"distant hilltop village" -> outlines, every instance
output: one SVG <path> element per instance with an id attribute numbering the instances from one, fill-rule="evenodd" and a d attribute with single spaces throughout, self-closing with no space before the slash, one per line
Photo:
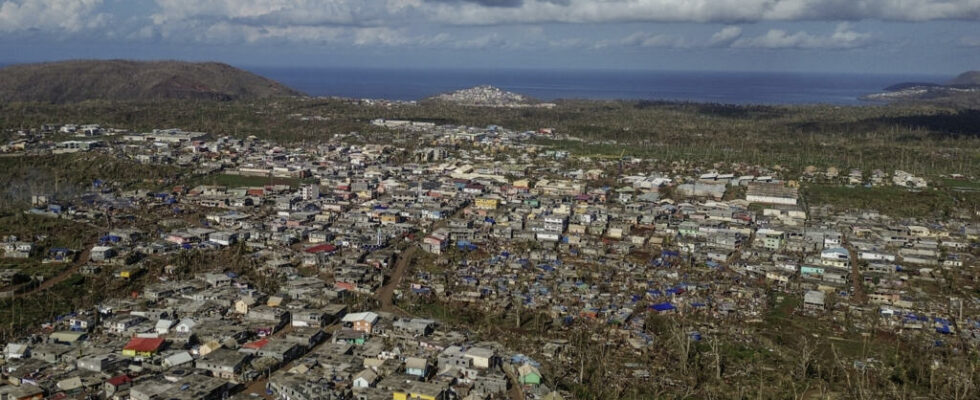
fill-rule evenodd
<path id="1" fill-rule="evenodd" d="M 520 94 L 507 91 L 488 85 L 482 85 L 471 88 L 459 90 L 452 92 L 438 95 L 431 98 L 433 100 L 451 102 L 463 105 L 478 106 L 503 107 L 541 107 L 550 108 L 556 105 L 552 103 L 543 103 Z"/>

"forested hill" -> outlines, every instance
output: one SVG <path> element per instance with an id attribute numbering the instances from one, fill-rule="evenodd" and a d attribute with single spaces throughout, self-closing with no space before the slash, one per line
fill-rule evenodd
<path id="1" fill-rule="evenodd" d="M 232 100 L 284 96 L 299 96 L 303 94 L 277 82 L 225 64 L 212 62 L 196 63 L 172 61 L 84 60 L 14 65 L 0 68 L 0 102 L 31 101 L 54 103 L 68 103 L 90 100 L 190 99 Z"/>

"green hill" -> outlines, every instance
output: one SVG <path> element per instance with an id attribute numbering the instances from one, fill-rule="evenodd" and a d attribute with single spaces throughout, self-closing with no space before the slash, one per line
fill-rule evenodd
<path id="1" fill-rule="evenodd" d="M 71 61 L 16 65 L 0 68 L 0 102 L 29 101 L 56 103 L 69 103 L 87 100 L 189 99 L 228 100 L 285 96 L 299 96 L 303 94 L 274 81 L 225 64 L 212 62 L 196 63 L 172 61 L 82 60 Z"/>

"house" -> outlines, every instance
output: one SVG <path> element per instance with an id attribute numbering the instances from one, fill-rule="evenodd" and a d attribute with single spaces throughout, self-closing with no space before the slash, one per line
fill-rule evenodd
<path id="1" fill-rule="evenodd" d="M 823 311 L 825 308 L 825 300 L 826 294 L 820 291 L 810 290 L 805 293 L 804 298 L 804 309 L 810 310 Z"/>
<path id="2" fill-rule="evenodd" d="M 197 324 L 195 320 L 190 318 L 184 318 L 174 327 L 174 331 L 178 334 L 183 335 L 188 335 L 192 333 L 194 328 Z"/>
<path id="3" fill-rule="evenodd" d="M 785 186 L 781 183 L 752 182 L 748 184 L 746 192 L 746 200 L 752 203 L 777 204 L 786 205 L 793 205 L 797 204 L 798 196 L 798 188 Z"/>
<path id="4" fill-rule="evenodd" d="M 472 360 L 473 367 L 480 369 L 488 369 L 495 365 L 495 352 L 490 349 L 477 347 L 473 347 L 466 350 L 464 356 Z"/>
<path id="5" fill-rule="evenodd" d="M 4 359 L 8 360 L 17 359 L 22 359 L 26 358 L 30 356 L 30 351 L 28 345 L 23 343 L 9 343 L 5 346 L 4 353 Z"/>
<path id="6" fill-rule="evenodd" d="M 428 362 L 425 358 L 412 357 L 408 357 L 405 361 L 405 373 L 409 375 L 414 376 L 421 378 L 425 378 L 428 373 Z"/>
<path id="7" fill-rule="evenodd" d="M 436 321 L 425 319 L 414 318 L 412 319 L 400 319 L 394 322 L 393 325 L 394 330 L 399 333 L 412 336 L 426 336 L 432 333 Z"/>
<path id="8" fill-rule="evenodd" d="M 360 312 L 356 313 L 347 314 L 342 318 L 342 322 L 347 326 L 350 326 L 353 330 L 371 334 L 374 324 L 378 321 L 379 317 L 378 315 L 372 312 Z"/>
<path id="9" fill-rule="evenodd" d="M 50 363 L 56 363 L 62 361 L 63 358 L 72 356 L 73 347 L 64 345 L 54 344 L 41 344 L 33 346 L 30 350 L 30 358 L 40 360 Z"/>
<path id="10" fill-rule="evenodd" d="M 118 369 L 128 363 L 128 360 L 122 358 L 118 355 L 114 353 L 109 353 L 105 354 L 99 354 L 80 358 L 76 361 L 76 365 L 80 370 L 84 370 L 101 373 Z"/>
<path id="11" fill-rule="evenodd" d="M 268 341 L 269 342 L 255 351 L 256 356 L 273 358 L 283 363 L 288 362 L 297 358 L 305 352 L 305 345 L 283 340 Z"/>
<path id="12" fill-rule="evenodd" d="M 355 390 L 358 389 L 372 387 L 378 378 L 378 374 L 371 369 L 370 368 L 366 368 L 354 376 L 352 380 L 352 386 Z"/>
<path id="13" fill-rule="evenodd" d="M 270 307 L 266 305 L 261 305 L 250 309 L 246 315 L 246 320 L 256 322 L 268 324 L 268 328 L 273 331 L 277 331 L 288 324 L 290 320 L 290 314 L 289 312 L 279 308 Z"/>
<path id="14" fill-rule="evenodd" d="M 526 363 L 517 368 L 520 383 L 526 385 L 539 385 L 541 382 L 541 374 L 537 368 L 529 364 Z"/>
<path id="15" fill-rule="evenodd" d="M 844 248 L 837 247 L 835 248 L 829 248 L 821 251 L 820 260 L 823 265 L 840 268 L 850 268 L 850 256 L 848 250 Z"/>
<path id="16" fill-rule="evenodd" d="M 227 349 L 219 348 L 209 353 L 195 362 L 196 368 L 208 371 L 214 376 L 222 379 L 235 380 L 243 370 L 247 362 L 251 359 L 252 355 L 245 353 Z"/>
<path id="17" fill-rule="evenodd" d="M 174 324 L 174 321 L 167 319 L 160 319 L 155 325 L 155 333 L 159 335 L 166 335 Z"/>
<path id="18" fill-rule="evenodd" d="M 188 351 L 181 351 L 165 357 L 161 363 L 165 367 L 170 368 L 189 363 L 195 361 Z"/>
<path id="19" fill-rule="evenodd" d="M 165 340 L 162 338 L 154 338 L 134 337 L 125 345 L 122 351 L 122 355 L 133 357 L 149 358 L 155 356 L 159 351 L 163 345 Z"/>
<path id="20" fill-rule="evenodd" d="M 128 375 L 122 374 L 109 379 L 103 384 L 103 390 L 106 394 L 108 398 L 117 392 L 128 389 L 132 386 L 132 379 Z"/>
<path id="21" fill-rule="evenodd" d="M 393 400 L 444 400 L 448 397 L 446 384 L 421 382 L 412 382 L 405 388 L 393 390 L 392 397 Z"/>
<path id="22" fill-rule="evenodd" d="M 82 340 L 84 340 L 88 337 L 88 333 L 83 331 L 74 330 L 72 331 L 60 331 L 51 333 L 48 337 L 48 339 L 50 342 L 62 344 L 73 345 Z"/>
<path id="23" fill-rule="evenodd" d="M 498 206 L 499 200 L 494 198 L 477 198 L 475 201 L 476 208 L 484 210 L 495 210 Z"/>
<path id="24" fill-rule="evenodd" d="M 116 250 L 111 247 L 105 246 L 96 246 L 91 249 L 90 253 L 90 257 L 91 261 L 98 262 L 106 261 L 116 256 L 117 254 Z"/>
<path id="25" fill-rule="evenodd" d="M 41 386 L 29 385 L 18 385 L 20 386 L 10 385 L 0 386 L 0 398 L 4 399 L 21 400 L 43 400 L 45 391 Z"/>
<path id="26" fill-rule="evenodd" d="M 231 286 L 232 280 L 227 274 L 213 273 L 207 273 L 202 276 L 202 278 L 208 286 L 213 288 Z"/>
<path id="27" fill-rule="evenodd" d="M 323 327 L 330 317 L 327 314 L 320 310 L 303 310 L 292 313 L 292 327 Z"/>

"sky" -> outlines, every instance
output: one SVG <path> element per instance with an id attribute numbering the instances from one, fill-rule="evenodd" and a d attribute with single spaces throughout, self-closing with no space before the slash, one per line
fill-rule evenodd
<path id="1" fill-rule="evenodd" d="M 226 62 L 237 66 L 270 67 L 477 68 L 592 69 L 825 72 L 836 73 L 954 74 L 980 68 L 980 0 L 0 0 L 0 64 L 83 58 L 168 59 Z"/>

